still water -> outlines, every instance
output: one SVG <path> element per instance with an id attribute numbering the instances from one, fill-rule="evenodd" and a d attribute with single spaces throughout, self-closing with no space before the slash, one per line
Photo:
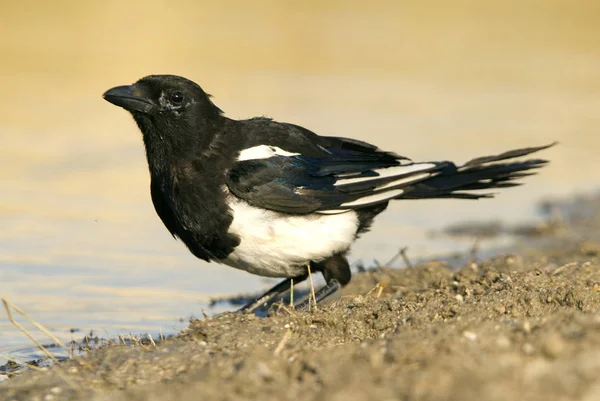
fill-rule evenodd
<path id="1" fill-rule="evenodd" d="M 211 2 L 80 2 L 68 0 L 50 3 L 1 1 L 0 48 L 0 166 L 0 293 L 65 340 L 94 328 L 99 334 L 174 332 L 191 314 L 198 316 L 211 296 L 260 290 L 271 282 L 226 267 L 200 262 L 170 236 L 153 211 L 141 137 L 129 115 L 100 99 L 109 87 L 130 83 L 149 73 L 173 73 L 193 79 L 215 96 L 213 101 L 234 119 L 262 115 L 306 126 L 319 134 L 346 136 L 368 141 L 416 160 L 452 159 L 459 162 L 489 153 L 559 141 L 560 145 L 542 154 L 553 162 L 539 176 L 527 178 L 527 185 L 503 191 L 495 200 L 395 202 L 353 249 L 352 260 L 387 259 L 405 245 L 414 258 L 468 250 L 471 243 L 428 237 L 427 233 L 461 220 L 501 220 L 511 222 L 535 219 L 535 202 L 547 197 L 565 196 L 598 188 L 600 163 L 600 4 L 596 1 L 527 1 L 447 2 L 436 0 L 422 2 L 382 1 L 355 6 L 345 2 L 231 2 L 224 6 Z M 0 313 L 0 355 L 31 345 Z"/>

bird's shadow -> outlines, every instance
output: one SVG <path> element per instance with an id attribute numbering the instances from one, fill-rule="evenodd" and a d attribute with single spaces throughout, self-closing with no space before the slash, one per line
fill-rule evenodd
<path id="1" fill-rule="evenodd" d="M 257 293 L 255 294 L 245 294 L 220 297 L 211 299 L 209 305 L 210 308 L 215 308 L 219 306 L 240 308 L 250 303 L 263 294 L 261 293 Z M 289 292 L 274 298 L 273 300 L 258 308 L 254 312 L 255 315 L 261 317 L 267 317 L 269 313 L 272 309 L 277 309 L 277 305 L 283 305 L 287 307 L 290 303 L 290 295 Z M 300 301 L 309 295 L 311 289 L 302 289 L 294 288 L 294 302 Z"/>

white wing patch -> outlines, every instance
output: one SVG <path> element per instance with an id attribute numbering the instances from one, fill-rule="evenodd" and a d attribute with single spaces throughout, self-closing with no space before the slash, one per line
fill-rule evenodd
<path id="1" fill-rule="evenodd" d="M 434 168 L 436 165 L 432 163 L 417 163 L 419 164 L 404 165 L 372 170 L 380 175 L 372 177 L 344 178 L 338 179 L 334 185 L 337 186 L 361 182 L 368 182 L 368 181 L 397 176 L 403 176 L 420 171 L 428 170 Z M 407 177 L 403 177 L 398 179 L 403 181 Z"/>
<path id="2" fill-rule="evenodd" d="M 341 207 L 348 207 L 365 206 L 390 199 L 391 199 L 402 194 L 405 191 L 401 189 L 396 189 L 398 190 L 385 191 L 381 193 L 376 194 L 363 197 L 358 199 L 354 201 L 344 203 L 339 206 Z"/>
<path id="3" fill-rule="evenodd" d="M 314 213 L 323 214 L 337 214 L 346 213 L 354 210 L 352 209 L 332 209 L 328 210 L 319 210 Z"/>
<path id="4" fill-rule="evenodd" d="M 352 209 L 343 209 L 345 208 L 367 206 L 392 199 L 397 197 L 404 193 L 404 189 L 391 189 L 395 187 L 423 180 L 436 174 L 427 172 L 406 177 L 407 174 L 425 170 L 430 170 L 436 164 L 426 163 L 407 166 L 399 166 L 386 169 L 374 170 L 381 174 L 377 177 L 367 177 L 344 179 L 340 180 L 334 185 L 339 185 L 360 182 L 367 182 L 378 179 L 400 175 L 404 177 L 376 187 L 375 187 L 372 194 L 362 197 L 350 202 L 342 203 L 338 209 L 324 210 L 316 212 L 322 214 L 337 214 Z M 393 173 L 385 171 L 395 169 Z M 385 174 L 380 173 L 385 172 Z"/>
<path id="5" fill-rule="evenodd" d="M 402 179 L 396 180 L 381 186 L 378 186 L 374 189 L 377 190 L 377 191 L 401 185 L 410 184 L 408 183 L 419 181 L 429 177 L 433 175 L 430 173 L 423 173 L 421 174 L 413 175 Z"/>
<path id="6" fill-rule="evenodd" d="M 295 156 L 300 154 L 288 152 L 280 148 L 275 146 L 265 145 L 260 145 L 254 147 L 245 149 L 241 151 L 239 155 L 237 160 L 240 161 L 248 160 L 265 159 L 275 156 Z"/>

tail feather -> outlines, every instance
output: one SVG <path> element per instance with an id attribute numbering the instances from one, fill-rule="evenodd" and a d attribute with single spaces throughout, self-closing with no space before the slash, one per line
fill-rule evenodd
<path id="1" fill-rule="evenodd" d="M 436 175 L 415 184 L 397 198 L 402 199 L 445 198 L 476 199 L 493 197 L 493 194 L 470 193 L 470 191 L 512 187 L 522 184 L 514 181 L 537 173 L 534 171 L 546 165 L 549 161 L 542 159 L 532 159 L 523 161 L 505 162 L 499 163 L 497 162 L 524 156 L 551 147 L 554 143 L 546 146 L 517 149 L 497 155 L 476 158 L 458 167 L 450 164 Z"/>
<path id="2" fill-rule="evenodd" d="M 469 161 L 462 166 L 463 168 L 471 166 L 475 166 L 493 162 L 515 158 L 525 156 L 551 147 L 557 144 L 557 141 L 550 144 L 538 147 L 534 147 L 524 148 L 508 151 L 503 153 L 499 155 L 479 157 Z"/>

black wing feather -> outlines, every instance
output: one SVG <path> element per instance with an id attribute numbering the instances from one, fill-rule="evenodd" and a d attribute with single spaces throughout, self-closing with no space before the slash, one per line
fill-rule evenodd
<path id="1" fill-rule="evenodd" d="M 310 213 L 324 210 L 357 208 L 363 205 L 345 207 L 341 205 L 353 202 L 363 197 L 378 193 L 376 187 L 413 174 L 410 173 L 381 178 L 375 170 L 398 166 L 408 159 L 388 152 L 383 152 L 371 145 L 362 142 L 340 138 L 324 138 L 325 150 L 323 157 L 293 156 L 274 156 L 269 158 L 238 161 L 230 168 L 228 185 L 230 192 L 256 206 L 285 213 Z M 368 180 L 349 184 L 335 185 L 345 178 L 364 178 Z M 411 167 L 412 163 L 404 164 Z"/>
<path id="2" fill-rule="evenodd" d="M 514 180 L 533 174 L 532 170 L 542 167 L 547 161 L 538 159 L 505 163 L 498 162 L 528 155 L 554 145 L 517 149 L 497 155 L 476 158 L 458 167 L 449 162 L 412 163 L 406 158 L 390 152 L 385 152 L 365 142 L 345 138 L 321 137 L 301 127 L 290 124 L 283 124 L 297 136 L 302 136 L 304 140 L 285 143 L 281 137 L 277 138 L 276 146 L 284 146 L 286 151 L 301 154 L 292 156 L 274 156 L 264 159 L 238 161 L 230 168 L 228 186 L 233 194 L 256 206 L 285 213 L 303 214 L 358 209 L 395 199 L 449 198 L 474 199 L 493 196 L 489 194 L 469 193 L 475 190 L 510 187 L 520 185 Z M 392 174 L 379 174 L 397 166 L 402 167 Z M 310 139 L 311 149 L 305 153 L 306 139 Z"/>

